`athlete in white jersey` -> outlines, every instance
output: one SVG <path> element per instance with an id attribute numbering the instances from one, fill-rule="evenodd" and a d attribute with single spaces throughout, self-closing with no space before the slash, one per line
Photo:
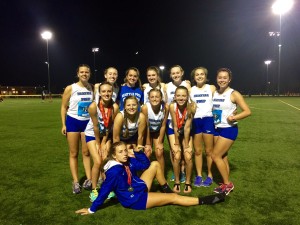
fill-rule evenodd
<path id="1" fill-rule="evenodd" d="M 193 166 L 192 159 L 192 144 L 191 129 L 193 116 L 195 112 L 196 108 L 195 103 L 189 101 L 189 93 L 187 87 L 179 86 L 175 92 L 174 102 L 170 104 L 170 113 L 172 119 L 170 125 L 173 130 L 175 134 L 169 135 L 170 146 L 172 150 L 172 154 L 174 158 L 173 164 L 173 168 L 175 177 L 175 182 L 174 186 L 173 191 L 177 193 L 180 192 L 180 167 L 181 159 L 184 159 L 186 172 L 186 178 L 184 190 L 184 193 L 190 193 L 192 190 L 191 186 L 191 182 L 192 166 Z"/>
<path id="2" fill-rule="evenodd" d="M 118 113 L 114 121 L 113 132 L 113 141 L 114 143 L 123 139 L 126 143 L 128 149 L 135 149 L 138 145 L 143 147 L 144 142 L 144 138 L 147 126 L 146 120 L 144 114 L 138 111 L 138 99 L 134 96 L 127 96 L 124 101 L 124 110 Z"/>
<path id="3" fill-rule="evenodd" d="M 113 67 L 108 67 L 110 68 L 105 69 L 104 73 L 104 77 L 106 81 L 110 83 L 113 87 L 113 91 L 112 98 L 115 103 L 119 92 L 119 87 L 116 82 L 117 82 L 118 74 L 118 73 L 117 69 Z M 99 85 L 102 83 L 97 83 L 99 84 L 95 84 L 95 90 L 94 88 L 95 94 L 95 99 L 98 99 L 99 95 Z"/>
<path id="4" fill-rule="evenodd" d="M 252 114 L 242 95 L 237 91 L 230 88 L 229 84 L 232 78 L 232 74 L 230 70 L 226 68 L 222 68 L 217 71 L 217 82 L 219 89 L 214 93 L 213 100 L 213 112 L 215 124 L 216 126 L 214 146 L 212 154 L 212 158 L 216 165 L 223 179 L 223 183 L 218 187 L 214 189 L 214 192 L 220 193 L 224 193 L 228 194 L 234 189 L 234 185 L 229 179 L 229 171 L 228 152 L 230 148 L 236 139 L 238 134 L 238 128 L 235 121 L 243 119 Z M 236 110 L 236 105 L 240 106 L 241 112 L 237 113 L 237 114 L 233 112 Z"/>
<path id="5" fill-rule="evenodd" d="M 161 90 L 155 89 L 151 89 L 149 93 L 149 102 L 148 102 L 142 106 L 142 113 L 145 115 L 148 126 L 147 125 L 147 130 L 145 150 L 146 155 L 150 158 L 152 151 L 152 147 L 154 143 L 155 154 L 157 160 L 160 164 L 164 175 L 165 162 L 164 155 L 164 144 L 163 146 L 167 119 L 167 114 L 168 116 L 169 109 L 168 105 L 163 102 L 162 99 L 163 94 L 162 94 Z"/>
<path id="6" fill-rule="evenodd" d="M 196 67 L 191 73 L 191 80 L 197 84 L 191 88 L 190 96 L 192 101 L 196 103 L 197 106 L 193 121 L 193 139 L 195 154 L 195 165 L 197 174 L 194 181 L 194 186 L 198 187 L 202 186 L 206 187 L 210 186 L 213 182 L 212 169 L 211 171 L 212 163 L 211 154 L 213 149 L 214 127 L 212 112 L 212 95 L 216 89 L 214 85 L 206 84 L 207 80 L 207 76 L 208 72 L 206 68 L 202 67 Z M 202 179 L 202 167 L 203 163 L 202 154 L 204 146 L 205 148 L 206 156 L 208 172 L 205 180 Z"/>
<path id="7" fill-rule="evenodd" d="M 93 100 L 93 95 L 92 86 L 88 82 L 90 75 L 90 69 L 88 65 L 83 64 L 78 66 L 77 72 L 77 76 L 80 80 L 75 84 L 73 84 L 66 87 L 63 95 L 61 107 L 61 116 L 62 126 L 61 133 L 67 137 L 70 155 L 69 156 L 70 168 L 73 179 L 73 193 L 78 195 L 81 191 L 81 188 L 79 184 L 78 171 L 78 162 L 79 142 L 81 139 L 82 146 L 82 150 L 83 162 L 87 179 L 86 179 L 82 186 L 86 189 L 91 189 L 91 173 L 90 158 L 85 139 L 84 135 L 84 131 L 89 120 L 89 115 L 87 110 L 89 106 Z"/>
<path id="8" fill-rule="evenodd" d="M 113 102 L 112 97 L 113 89 L 111 84 L 107 82 L 101 83 L 99 88 L 100 92 L 100 96 L 90 105 L 88 111 L 91 117 L 86 127 L 85 132 L 85 136 L 87 144 L 89 151 L 92 156 L 93 160 L 92 175 L 92 190 L 90 194 L 90 199 L 92 202 L 98 197 L 98 192 L 96 188 L 97 184 L 100 174 L 100 165 L 103 160 L 106 159 L 107 155 L 112 143 L 111 141 L 112 133 L 113 121 L 119 110 L 119 108 L 117 104 Z"/>
<path id="9" fill-rule="evenodd" d="M 174 98 L 175 91 L 177 87 L 182 86 L 186 87 L 189 91 L 190 89 L 190 83 L 186 81 L 182 81 L 183 76 L 184 72 L 181 66 L 180 65 L 176 65 L 170 68 L 170 77 L 173 81 L 165 85 L 165 89 L 164 91 L 166 95 L 167 103 L 170 105 Z M 170 128 L 169 127 L 169 126 L 171 118 L 170 112 L 168 116 L 166 135 L 167 133 L 168 141 L 171 149 L 170 141 L 169 140 L 169 136 L 174 134 L 174 130 Z M 185 182 L 185 174 L 184 163 L 182 162 L 180 177 L 180 182 L 183 183 Z M 170 158 L 173 165 L 173 157 L 171 153 L 173 151 L 170 151 Z M 174 173 L 172 173 L 170 181 L 174 181 Z"/>
<path id="10" fill-rule="evenodd" d="M 148 102 L 149 102 L 148 94 L 151 89 L 155 88 L 161 90 L 161 91 L 163 95 L 163 101 L 165 101 L 166 102 L 164 90 L 165 85 L 166 84 L 161 82 L 161 78 L 160 76 L 159 69 L 155 66 L 151 66 L 147 68 L 147 79 L 149 83 L 147 83 L 143 84 L 144 96 L 144 104 Z"/>

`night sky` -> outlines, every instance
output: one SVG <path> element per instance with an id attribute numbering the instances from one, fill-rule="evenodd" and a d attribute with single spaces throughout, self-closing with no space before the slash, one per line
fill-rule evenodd
<path id="1" fill-rule="evenodd" d="M 145 81 L 145 71 L 148 66 L 157 65 L 164 65 L 163 81 L 169 82 L 169 68 L 173 65 L 178 64 L 182 66 L 185 71 L 185 79 L 189 79 L 191 70 L 196 67 L 201 66 L 208 68 L 210 83 L 215 83 L 216 70 L 221 67 L 229 67 L 233 73 L 233 82 L 231 86 L 243 93 L 258 93 L 264 91 L 267 83 L 266 77 L 267 71 L 264 61 L 268 59 L 274 60 L 269 66 L 268 75 L 272 87 L 277 88 L 278 54 L 277 39 L 268 35 L 268 31 L 279 31 L 279 16 L 272 13 L 271 7 L 274 0 L 230 0 L 142 1 L 111 0 L 107 1 L 69 1 L 55 0 L 43 1 L 23 0 L 15 1 L 2 0 L 0 4 L 1 8 L 0 22 L 1 28 L 0 44 L 1 54 L 1 67 L 0 86 L 47 86 L 46 41 L 42 39 L 40 33 L 46 29 L 53 31 L 53 37 L 49 42 L 51 89 L 53 93 L 61 93 L 64 87 L 74 82 L 78 65 L 84 63 L 89 65 L 94 71 L 94 55 L 92 51 L 92 47 L 99 47 L 101 51 L 96 54 L 96 79 L 92 74 L 91 83 L 102 81 L 104 69 L 110 66 L 116 67 L 119 72 L 119 82 L 123 81 L 125 70 L 133 65 L 140 70 L 142 80 Z M 300 92 L 300 68 L 298 64 L 300 59 L 300 1 L 295 1 L 292 10 L 282 16 L 281 36 L 282 40 L 280 92 Z"/>

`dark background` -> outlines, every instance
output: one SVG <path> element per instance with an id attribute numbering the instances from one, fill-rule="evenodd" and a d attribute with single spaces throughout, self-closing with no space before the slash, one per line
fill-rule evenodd
<path id="1" fill-rule="evenodd" d="M 265 59 L 272 59 L 268 73 L 271 89 L 276 92 L 278 75 L 278 40 L 268 35 L 268 31 L 279 31 L 279 16 L 272 13 L 271 7 L 274 0 L 218 0 L 160 1 L 156 0 L 148 1 L 127 1 L 123 0 L 101 1 L 64 1 L 60 0 L 44 1 L 23 0 L 15 1 L 2 0 L 0 4 L 1 10 L 0 20 L 1 30 L 0 42 L 1 56 L 1 70 L 0 86 L 47 86 L 46 41 L 42 39 L 40 34 L 46 29 L 53 31 L 53 37 L 49 42 L 51 89 L 52 93 L 61 93 L 64 87 L 75 81 L 76 69 L 79 64 L 87 63 L 94 72 L 94 55 L 92 51 L 92 47 L 99 47 L 101 51 L 95 54 L 97 77 L 92 76 L 91 83 L 102 81 L 104 69 L 110 66 L 116 67 L 119 72 L 119 82 L 123 81 L 125 70 L 132 66 L 139 68 L 142 80 L 145 81 L 145 71 L 148 66 L 157 65 L 164 65 L 163 80 L 169 82 L 169 68 L 175 64 L 181 65 L 185 71 L 185 79 L 189 79 L 191 70 L 199 65 L 208 68 L 210 82 L 214 83 L 217 68 L 228 67 L 233 71 L 233 82 L 231 86 L 244 94 L 265 92 L 267 82 Z M 300 11 L 299 2 L 295 2 L 292 10 L 282 16 L 282 26 L 281 34 L 282 42 L 280 92 L 300 92 L 300 69 L 298 65 L 300 57 Z"/>

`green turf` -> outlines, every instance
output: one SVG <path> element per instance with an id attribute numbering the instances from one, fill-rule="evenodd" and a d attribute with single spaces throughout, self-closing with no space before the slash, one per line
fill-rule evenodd
<path id="1" fill-rule="evenodd" d="M 228 197 L 224 203 L 213 206 L 197 206 L 191 207 L 167 206 L 141 211 L 126 209 L 114 202 L 109 203 L 94 215 L 84 217 L 73 213 L 77 209 L 90 206 L 88 198 L 89 193 L 85 191 L 79 195 L 73 195 L 71 191 L 71 178 L 68 161 L 68 150 L 66 141 L 60 132 L 61 127 L 60 116 L 60 99 L 55 99 L 52 103 L 46 102 L 42 103 L 40 99 L 5 99 L 0 105 L 0 205 L 0 224 L 34 225 L 39 224 L 164 224 L 172 225 L 177 224 L 279 224 L 299 224 L 300 192 L 299 193 L 300 169 L 300 101 L 300 97 L 282 98 L 253 97 L 246 99 L 252 111 L 252 116 L 239 123 L 239 137 L 229 153 L 231 172 L 231 179 L 235 185 L 235 190 Z M 194 196 L 211 194 L 213 189 L 217 184 L 219 175 L 215 172 L 216 183 L 210 188 L 194 188 L 190 195 Z M 171 168 L 169 160 L 169 148 L 166 152 L 168 176 L 170 176 Z M 80 158 L 80 177 L 84 179 L 82 163 Z"/>

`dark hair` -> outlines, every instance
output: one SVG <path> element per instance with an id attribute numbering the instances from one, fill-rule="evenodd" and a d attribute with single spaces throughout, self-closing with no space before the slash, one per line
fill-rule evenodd
<path id="1" fill-rule="evenodd" d="M 116 153 L 116 148 L 121 145 L 125 145 L 126 147 L 126 145 L 123 141 L 119 141 L 114 143 L 113 143 L 110 148 L 108 152 L 107 158 L 103 160 L 100 166 L 100 171 L 103 172 L 104 172 L 104 167 L 106 163 L 110 160 L 113 160 L 113 155 L 117 154 Z"/>
<path id="2" fill-rule="evenodd" d="M 90 66 L 86 64 L 79 64 L 79 65 L 76 70 L 76 74 L 77 73 L 79 72 L 79 68 L 82 67 L 87 67 L 91 72 Z"/>
<path id="3" fill-rule="evenodd" d="M 221 72 L 227 72 L 229 76 L 230 81 L 232 78 L 232 73 L 230 69 L 226 68 L 221 68 L 217 70 L 217 75 Z"/>

